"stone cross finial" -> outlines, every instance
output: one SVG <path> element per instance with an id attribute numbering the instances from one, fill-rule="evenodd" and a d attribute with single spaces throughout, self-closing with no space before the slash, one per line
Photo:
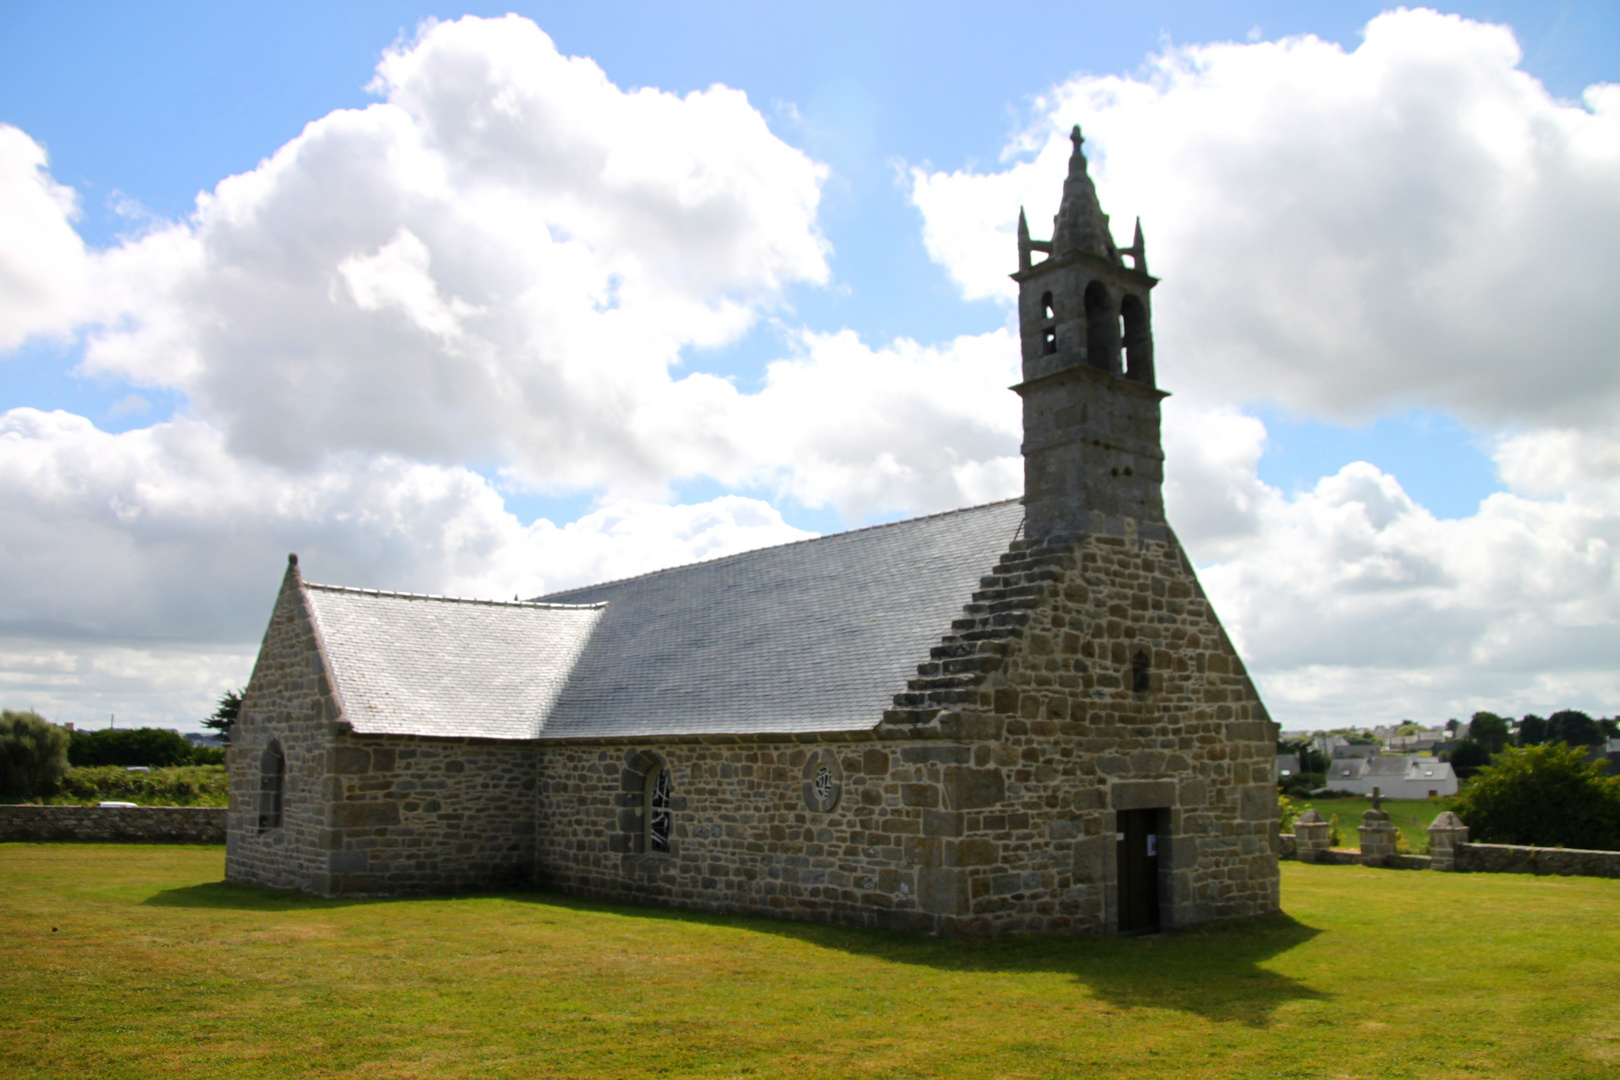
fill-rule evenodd
<path id="1" fill-rule="evenodd" d="M 1371 800 L 1372 809 L 1377 810 L 1381 809 L 1381 804 L 1382 800 L 1380 787 L 1375 786 L 1372 793 Z"/>

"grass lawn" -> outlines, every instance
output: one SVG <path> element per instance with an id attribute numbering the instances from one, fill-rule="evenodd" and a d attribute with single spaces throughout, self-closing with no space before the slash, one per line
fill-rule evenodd
<path id="1" fill-rule="evenodd" d="M 1403 800 L 1382 799 L 1382 809 L 1390 814 L 1392 822 L 1405 837 L 1413 853 L 1428 853 L 1427 829 L 1438 815 L 1449 807 L 1449 800 L 1440 799 Z M 1297 801 L 1301 807 L 1314 807 L 1324 820 L 1330 820 L 1334 814 L 1338 815 L 1342 847 L 1359 849 L 1359 835 L 1357 829 L 1365 812 L 1371 808 L 1370 798 L 1362 797 L 1332 798 L 1313 797 Z"/>
<path id="2" fill-rule="evenodd" d="M 222 885 L 222 848 L 0 844 L 0 1077 L 849 1077 L 1423 1077 L 1609 1077 L 1620 1074 L 1620 881 L 1377 870 L 1283 864 L 1285 915 L 1156 937 L 947 941 L 754 919 L 616 907 L 539 894 L 364 902 L 321 901 Z"/>

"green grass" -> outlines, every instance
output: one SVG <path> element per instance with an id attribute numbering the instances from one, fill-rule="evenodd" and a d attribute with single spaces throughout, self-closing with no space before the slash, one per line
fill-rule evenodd
<path id="1" fill-rule="evenodd" d="M 1395 871 L 1283 864 L 1285 915 L 1152 937 L 942 941 L 895 934 L 601 905 L 541 893 L 366 902 L 324 901 L 223 885 L 220 848 L 0 844 L 0 1077 L 47 1077 L 1113 1077 L 1188 1080 L 1207 1077 L 1613 1077 L 1620 1068 L 1620 1023 L 1613 1006 L 1620 968 L 1620 881 Z"/>
<path id="2" fill-rule="evenodd" d="M 1427 829 L 1438 815 L 1449 807 L 1449 799 L 1416 800 L 1382 799 L 1382 808 L 1390 814 L 1391 821 L 1405 837 L 1413 854 L 1428 853 Z M 1371 800 L 1365 797 L 1329 798 L 1314 797 L 1298 801 L 1301 808 L 1314 807 L 1324 820 L 1330 820 L 1333 815 L 1338 814 L 1342 848 L 1359 848 L 1359 836 L 1357 829 L 1365 812 L 1371 808 Z"/>

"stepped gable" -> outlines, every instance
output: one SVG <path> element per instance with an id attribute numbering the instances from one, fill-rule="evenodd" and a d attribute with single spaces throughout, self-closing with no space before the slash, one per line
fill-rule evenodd
<path id="1" fill-rule="evenodd" d="M 987 678 L 1002 669 L 1005 660 L 1016 652 L 1034 612 L 1062 586 L 1067 568 L 1073 561 L 1073 537 L 1050 537 L 1040 541 L 1014 540 L 1000 558 L 993 573 L 984 577 L 948 633 L 930 649 L 930 659 L 918 665 L 916 677 L 908 681 L 906 690 L 895 695 L 884 715 L 884 725 L 918 728 L 935 724 L 941 714 L 978 703 Z"/>
<path id="2" fill-rule="evenodd" d="M 603 612 L 601 605 L 568 605 L 472 600 L 301 583 L 319 643 L 328 662 L 341 715 L 356 733 L 509 739 L 535 739 Z"/>
<path id="3" fill-rule="evenodd" d="M 563 739 L 870 731 L 918 663 L 960 617 L 965 600 L 1019 531 L 1024 509 L 1016 499 L 741 554 L 635 578 L 547 595 L 543 601 L 607 604 L 591 641 L 539 735 L 543 739 Z"/>

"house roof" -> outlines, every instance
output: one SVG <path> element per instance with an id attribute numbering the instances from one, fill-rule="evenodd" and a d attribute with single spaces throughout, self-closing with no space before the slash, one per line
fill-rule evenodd
<path id="1" fill-rule="evenodd" d="M 1390 755 L 1379 755 L 1368 759 L 1368 766 L 1364 775 L 1371 777 L 1404 777 L 1408 771 L 1408 763 L 1410 759 L 1404 756 Z"/>
<path id="2" fill-rule="evenodd" d="M 944 634 L 1019 530 L 1024 512 L 1020 500 L 1012 500 L 759 550 L 544 597 L 551 602 L 606 603 L 601 620 L 543 726 L 542 739 L 831 731 L 870 728 Z"/>
<path id="3" fill-rule="evenodd" d="M 603 614 L 602 606 L 476 601 L 303 583 L 346 719 L 357 732 L 518 739 L 537 736 L 579 655 Z"/>

